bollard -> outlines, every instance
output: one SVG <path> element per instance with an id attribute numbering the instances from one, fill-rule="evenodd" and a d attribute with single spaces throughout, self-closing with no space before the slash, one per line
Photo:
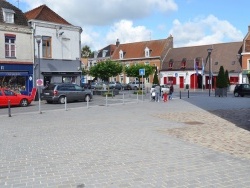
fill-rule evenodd
<path id="1" fill-rule="evenodd" d="M 181 98 L 181 90 L 180 92 L 180 100 Z"/>
<path id="2" fill-rule="evenodd" d="M 106 108 L 108 105 L 108 97 L 106 93 Z"/>
<path id="3" fill-rule="evenodd" d="M 87 110 L 89 107 L 89 100 L 87 100 Z"/>
<path id="4" fill-rule="evenodd" d="M 189 89 L 188 91 L 188 99 L 189 97 Z"/>
<path id="5" fill-rule="evenodd" d="M 8 100 L 8 116 L 11 117 L 11 107 L 10 109 L 11 103 L 10 105 L 10 100 Z"/>
<path id="6" fill-rule="evenodd" d="M 138 91 L 137 94 L 137 103 L 139 103 Z"/>
<path id="7" fill-rule="evenodd" d="M 124 92 L 123 94 L 123 106 L 125 103 L 124 99 L 125 100 L 124 96 Z"/>
<path id="8" fill-rule="evenodd" d="M 67 97 L 65 97 L 65 111 L 67 111 Z"/>

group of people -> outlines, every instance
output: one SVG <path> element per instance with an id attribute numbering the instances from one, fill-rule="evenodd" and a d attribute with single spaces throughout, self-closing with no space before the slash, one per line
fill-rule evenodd
<path id="1" fill-rule="evenodd" d="M 172 95 L 174 91 L 174 88 L 172 84 L 171 84 L 169 89 L 169 93 L 165 92 L 161 93 L 161 88 L 159 84 L 155 86 L 154 91 L 155 92 L 153 97 L 155 101 L 155 102 L 159 102 L 160 101 L 160 97 L 162 97 L 162 99 L 165 103 L 167 100 L 171 100 L 172 99 Z"/>

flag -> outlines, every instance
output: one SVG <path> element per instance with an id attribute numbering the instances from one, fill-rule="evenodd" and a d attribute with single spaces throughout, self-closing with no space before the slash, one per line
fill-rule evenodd
<path id="1" fill-rule="evenodd" d="M 204 75 L 204 66 L 203 57 L 202 60 L 202 75 Z"/>
<path id="2" fill-rule="evenodd" d="M 198 75 L 198 65 L 197 67 L 196 59 L 194 59 L 194 70 L 196 71 L 196 75 Z"/>

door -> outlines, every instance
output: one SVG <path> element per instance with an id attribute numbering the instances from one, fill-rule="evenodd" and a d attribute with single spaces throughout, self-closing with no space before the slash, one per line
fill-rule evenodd
<path id="1" fill-rule="evenodd" d="M 184 77 L 182 76 L 178 77 L 180 78 L 180 88 L 184 88 Z"/>

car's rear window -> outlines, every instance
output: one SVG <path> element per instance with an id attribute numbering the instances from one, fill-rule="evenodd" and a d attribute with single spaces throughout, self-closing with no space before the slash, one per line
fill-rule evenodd
<path id="1" fill-rule="evenodd" d="M 54 84 L 50 84 L 43 90 L 54 90 L 55 86 Z"/>

